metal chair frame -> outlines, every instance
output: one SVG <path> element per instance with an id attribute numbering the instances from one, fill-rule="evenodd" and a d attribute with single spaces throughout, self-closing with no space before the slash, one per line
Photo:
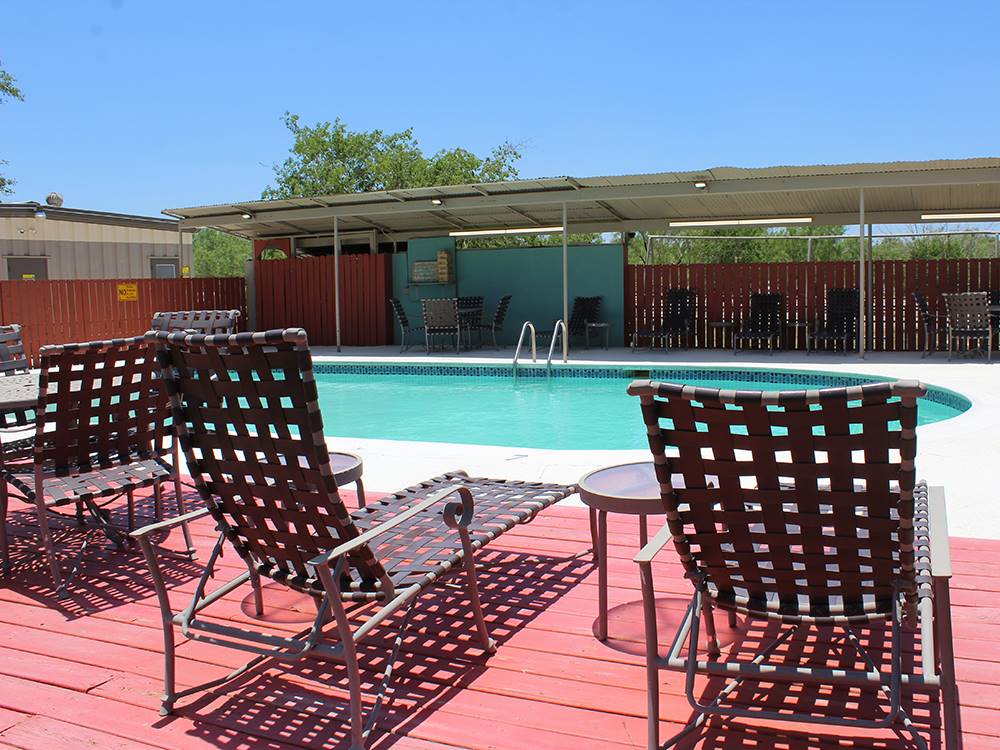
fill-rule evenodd
<path id="1" fill-rule="evenodd" d="M 390 298 L 390 303 L 400 330 L 400 353 L 404 352 L 412 345 L 407 342 L 408 334 L 412 332 L 415 333 L 424 330 L 424 326 L 415 326 L 411 325 L 405 310 L 401 302 L 397 297 Z"/>
<path id="2" fill-rule="evenodd" d="M 945 303 L 949 361 L 952 359 L 954 341 L 964 341 L 968 347 L 974 340 L 979 346 L 979 351 L 982 352 L 982 341 L 986 342 L 986 356 L 988 363 L 992 356 L 993 325 L 989 310 L 989 292 L 984 292 L 947 293 L 943 295 Z"/>
<path id="3" fill-rule="evenodd" d="M 634 559 L 640 567 L 646 637 L 649 749 L 670 747 L 703 725 L 708 716 L 862 727 L 896 727 L 909 734 L 916 748 L 927 748 L 901 703 L 902 687 L 941 692 L 947 750 L 961 748 L 959 703 L 955 674 L 948 583 L 951 571 L 943 490 L 914 482 L 917 398 L 927 390 L 914 380 L 824 390 L 775 392 L 729 391 L 637 380 L 628 392 L 639 397 L 668 522 Z M 879 717 L 816 714 L 721 705 L 745 681 L 875 687 L 889 699 L 889 710 Z M 658 655 L 658 628 L 652 562 L 667 544 L 673 544 L 695 591 L 666 657 Z M 769 662 L 767 657 L 801 630 L 818 624 L 840 628 L 868 669 L 841 669 Z M 716 607 L 727 611 L 731 627 L 738 619 L 776 621 L 788 627 L 749 659 L 722 658 L 712 613 Z M 659 733 L 659 670 L 684 671 L 686 698 L 694 713 L 684 728 L 661 745 Z M 888 621 L 891 635 L 890 674 L 883 674 L 854 631 L 853 625 Z M 920 674 L 904 672 L 901 661 L 902 627 L 920 628 Z M 697 674 L 729 680 L 712 701 L 694 694 Z M 700 621 L 705 622 L 709 658 L 698 656 Z M 684 488 L 672 486 L 672 475 L 683 474 Z M 863 450 L 866 462 L 857 464 L 852 454 Z"/>
<path id="4" fill-rule="evenodd" d="M 462 575 L 479 642 L 488 654 L 496 649 L 482 613 L 473 553 L 512 526 L 530 521 L 541 510 L 569 495 L 575 488 L 550 484 L 469 478 L 462 471 L 444 475 L 373 502 L 351 514 L 342 503 L 327 452 L 307 338 L 302 328 L 207 337 L 150 332 L 146 339 L 157 346 L 163 381 L 170 396 L 175 429 L 206 508 L 181 518 L 155 523 L 134 533 L 148 562 L 161 611 L 165 665 L 161 714 L 171 714 L 178 699 L 226 682 L 270 658 L 285 662 L 317 657 L 344 663 L 349 677 L 351 748 L 364 748 L 373 732 L 413 606 L 420 594 L 453 575 Z M 263 614 L 262 576 L 313 597 L 318 612 L 311 625 L 293 636 L 271 634 L 202 619 L 199 613 L 247 582 L 252 586 L 257 614 Z M 210 514 L 221 532 L 187 608 L 174 612 L 151 536 Z M 175 631 L 178 627 L 185 637 L 253 653 L 255 658 L 221 678 L 178 691 L 175 682 Z M 356 645 L 389 617 L 402 610 L 404 617 L 370 713 L 365 720 Z M 210 592 L 207 587 L 224 548 L 228 546 L 241 557 L 248 569 Z M 351 617 L 368 613 L 362 624 L 351 623 Z"/>

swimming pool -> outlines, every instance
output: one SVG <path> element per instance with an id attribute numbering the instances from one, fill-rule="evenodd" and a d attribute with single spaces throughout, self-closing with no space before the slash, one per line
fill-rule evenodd
<path id="1" fill-rule="evenodd" d="M 738 368 L 681 368 L 638 370 L 616 367 L 560 367 L 553 371 L 553 378 L 540 377 L 537 370 L 525 370 L 515 383 L 508 367 L 483 365 L 453 366 L 377 364 L 315 364 L 325 434 L 329 436 L 476 444 L 549 449 L 642 449 L 648 446 L 639 411 L 639 401 L 625 392 L 628 383 L 637 378 L 683 382 L 709 387 L 768 390 L 831 387 L 886 380 L 879 377 L 827 372 Z M 919 407 L 919 424 L 923 425 L 955 417 L 972 406 L 967 398 L 947 389 L 931 388 Z"/>

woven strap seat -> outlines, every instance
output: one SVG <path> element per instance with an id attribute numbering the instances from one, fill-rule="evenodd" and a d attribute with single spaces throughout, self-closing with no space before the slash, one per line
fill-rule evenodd
<path id="1" fill-rule="evenodd" d="M 33 461 L 35 440 L 34 436 L 24 438 L 2 443 L 2 463 L 6 464 L 10 464 Z"/>
<path id="2" fill-rule="evenodd" d="M 105 468 L 98 467 L 68 475 L 47 477 L 44 482 L 44 501 L 47 506 L 60 506 L 107 497 L 115 497 L 132 490 L 150 486 L 156 482 L 170 479 L 174 470 L 165 460 L 154 458 Z M 20 463 L 8 468 L 7 482 L 29 500 L 35 500 L 33 465 Z"/>

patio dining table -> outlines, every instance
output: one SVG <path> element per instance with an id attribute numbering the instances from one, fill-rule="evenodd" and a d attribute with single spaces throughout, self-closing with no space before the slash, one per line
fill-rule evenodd
<path id="1" fill-rule="evenodd" d="M 0 429 L 26 428 L 30 426 L 25 413 L 36 409 L 38 398 L 38 375 L 35 371 L 0 377 Z"/>

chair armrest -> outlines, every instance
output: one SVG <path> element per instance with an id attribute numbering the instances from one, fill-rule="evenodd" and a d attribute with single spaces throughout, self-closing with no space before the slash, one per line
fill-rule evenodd
<path id="1" fill-rule="evenodd" d="M 650 564 L 655 557 L 672 538 L 672 534 L 666 522 L 653 538 L 649 540 L 645 546 L 637 553 L 632 561 L 638 564 Z"/>
<path id="2" fill-rule="evenodd" d="M 936 578 L 951 578 L 952 570 L 944 488 L 939 486 L 929 486 L 928 491 L 928 521 L 931 575 Z"/>
<path id="3" fill-rule="evenodd" d="M 454 493 L 459 492 L 462 497 L 462 518 L 456 521 L 456 526 L 467 526 L 471 522 L 473 497 L 471 491 L 463 485 L 456 485 L 436 491 L 423 500 L 381 524 L 340 545 L 328 552 L 322 553 L 308 562 L 311 566 L 331 565 L 340 557 L 366 544 L 434 505 Z M 452 526 L 448 519 L 454 519 L 458 509 L 450 505 L 446 508 L 445 519 L 447 525 Z"/>
<path id="4" fill-rule="evenodd" d="M 190 522 L 201 518 L 209 513 L 208 508 L 203 508 L 198 510 L 189 512 L 183 515 L 150 524 L 143 527 L 130 533 L 129 536 L 134 539 L 140 540 L 150 534 L 163 530 L 167 530 L 186 522 Z"/>

